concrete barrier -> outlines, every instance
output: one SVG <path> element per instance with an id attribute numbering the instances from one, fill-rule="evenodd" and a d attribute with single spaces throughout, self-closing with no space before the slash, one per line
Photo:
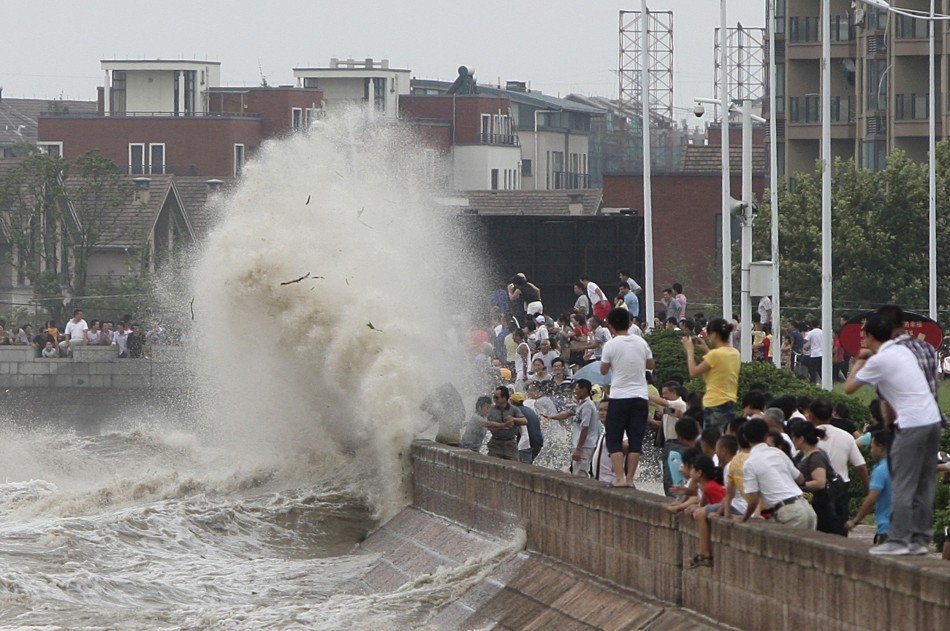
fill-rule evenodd
<path id="1" fill-rule="evenodd" d="M 73 348 L 73 356 L 69 358 L 48 358 L 36 357 L 33 347 L 19 346 L 0 346 L 0 389 L 42 388 L 107 388 L 130 389 L 145 387 L 176 388 L 192 379 L 186 349 L 182 347 L 160 346 L 153 347 L 151 359 L 118 359 L 115 348 L 106 346 L 78 346 Z"/>
<path id="2" fill-rule="evenodd" d="M 431 442 L 417 442 L 412 449 L 414 506 L 484 533 L 492 534 L 507 524 L 526 529 L 528 551 L 572 566 L 665 603 L 695 611 L 721 623 L 744 629 L 797 631 L 807 625 L 827 631 L 881 629 L 945 630 L 950 624 L 950 564 L 930 557 L 876 558 L 867 553 L 867 544 L 821 533 L 797 531 L 777 524 L 761 522 L 741 524 L 718 521 L 713 526 L 714 568 L 687 569 L 684 564 L 698 551 L 693 520 L 662 512 L 663 497 L 632 490 L 608 489 L 593 480 L 579 479 L 563 473 L 496 459 Z"/>

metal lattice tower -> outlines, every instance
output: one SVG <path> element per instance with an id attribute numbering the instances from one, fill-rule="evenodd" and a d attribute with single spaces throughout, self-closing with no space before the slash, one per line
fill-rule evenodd
<path id="1" fill-rule="evenodd" d="M 768 76 L 767 59 L 767 33 L 765 28 L 747 28 L 738 23 L 736 28 L 728 28 L 726 41 L 728 91 L 731 100 L 742 101 L 749 100 L 756 101 L 766 97 Z M 720 57 L 720 30 L 719 26 L 715 30 L 714 46 L 715 72 L 714 82 L 716 95 L 718 94 L 722 73 L 719 61 Z"/>
<path id="2" fill-rule="evenodd" d="M 655 123 L 669 128 L 673 122 L 673 11 L 648 11 L 646 22 L 648 38 L 649 107 Z M 640 104 L 641 84 L 641 42 L 640 35 L 643 21 L 640 11 L 619 11 L 619 98 L 621 109 L 628 108 L 632 109 Z"/>

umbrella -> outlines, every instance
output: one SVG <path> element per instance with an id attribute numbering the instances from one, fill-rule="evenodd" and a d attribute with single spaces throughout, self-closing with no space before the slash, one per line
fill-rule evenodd
<path id="1" fill-rule="evenodd" d="M 593 384 L 605 385 L 609 385 L 611 381 L 611 373 L 608 371 L 607 375 L 601 375 L 600 370 L 601 361 L 595 361 L 586 365 L 574 373 L 573 378 L 575 382 L 579 379 L 586 379 Z"/>

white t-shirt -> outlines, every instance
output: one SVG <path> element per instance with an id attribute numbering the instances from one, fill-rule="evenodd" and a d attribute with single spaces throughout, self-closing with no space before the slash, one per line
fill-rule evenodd
<path id="1" fill-rule="evenodd" d="M 746 494 L 759 493 L 762 501 L 768 505 L 772 506 L 787 499 L 801 496 L 802 492 L 795 481 L 800 473 L 790 459 L 780 450 L 768 446 L 764 443 L 760 443 L 753 446 L 743 466 L 743 489 Z"/>
<path id="2" fill-rule="evenodd" d="M 66 337 L 73 341 L 80 341 L 84 339 L 84 332 L 88 330 L 88 326 L 85 320 L 81 319 L 78 323 L 73 320 L 71 318 L 66 325 L 64 333 Z"/>
<path id="3" fill-rule="evenodd" d="M 635 293 L 642 289 L 636 282 L 632 277 L 628 277 L 626 282 L 632 292 Z"/>
<path id="4" fill-rule="evenodd" d="M 772 303 L 769 296 L 763 296 L 760 300 L 757 310 L 760 317 L 760 322 L 764 325 L 770 322 L 769 312 L 772 312 Z"/>
<path id="5" fill-rule="evenodd" d="M 593 349 L 593 357 L 596 359 L 601 359 L 604 347 L 612 338 L 612 335 L 607 327 L 602 326 L 593 331 L 593 339 L 598 343 L 597 347 Z"/>
<path id="6" fill-rule="evenodd" d="M 672 408 L 675 412 L 679 412 L 680 417 L 677 417 L 675 413 L 671 414 L 664 409 L 662 424 L 665 440 L 673 440 L 676 438 L 675 425 L 682 415 L 687 409 L 687 404 L 681 397 L 674 400 L 669 400 L 669 408 Z"/>
<path id="7" fill-rule="evenodd" d="M 736 491 L 731 504 L 733 511 L 740 515 L 744 515 L 748 507 L 748 504 L 740 492 Z M 724 467 L 723 474 L 724 480 L 728 480 L 732 463 L 732 460 Z"/>
<path id="8" fill-rule="evenodd" d="M 532 362 L 535 360 L 540 359 L 542 360 L 547 370 L 551 370 L 552 366 L 554 360 L 560 357 L 558 351 L 551 349 L 548 353 L 536 352 L 532 357 Z"/>
<path id="9" fill-rule="evenodd" d="M 606 299 L 598 296 L 599 287 L 595 282 L 589 281 L 586 288 L 588 297 L 592 305 L 599 304 L 597 303 L 601 302 Z"/>
<path id="10" fill-rule="evenodd" d="M 808 355 L 811 357 L 823 357 L 823 333 L 821 329 L 817 328 L 813 328 L 805 334 L 805 340 L 808 344 Z"/>
<path id="11" fill-rule="evenodd" d="M 877 353 L 870 357 L 855 377 L 858 381 L 878 387 L 881 395 L 896 412 L 896 422 L 902 429 L 921 427 L 940 422 L 940 413 L 926 378 L 912 351 L 890 340 L 881 345 Z"/>
<path id="12" fill-rule="evenodd" d="M 113 337 L 113 345 L 117 347 L 117 354 L 124 354 L 127 350 L 127 339 L 131 331 L 126 331 L 120 332 L 114 332 Z"/>
<path id="13" fill-rule="evenodd" d="M 610 398 L 648 398 L 648 385 L 646 379 L 646 361 L 653 358 L 649 344 L 640 336 L 634 335 L 621 335 L 612 339 L 603 346 L 602 361 L 610 364 L 611 370 L 611 379 Z"/>
<path id="14" fill-rule="evenodd" d="M 826 432 L 826 438 L 818 442 L 817 447 L 825 453 L 836 473 L 849 482 L 848 464 L 857 467 L 865 464 L 865 460 L 861 453 L 853 436 L 847 432 L 832 425 L 828 424 L 818 426 Z"/>

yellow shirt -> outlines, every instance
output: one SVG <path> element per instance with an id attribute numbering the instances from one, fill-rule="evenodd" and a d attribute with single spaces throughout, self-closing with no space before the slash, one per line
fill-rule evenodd
<path id="1" fill-rule="evenodd" d="M 706 390 L 703 400 L 703 407 L 716 407 L 731 402 L 737 402 L 738 380 L 741 360 L 739 351 L 731 347 L 721 347 L 710 350 L 702 359 L 712 368 L 704 374 Z"/>
<path id="2" fill-rule="evenodd" d="M 503 341 L 506 352 L 506 358 L 508 362 L 514 362 L 517 350 L 519 343 L 514 340 L 513 336 L 510 332 L 504 339 Z"/>

